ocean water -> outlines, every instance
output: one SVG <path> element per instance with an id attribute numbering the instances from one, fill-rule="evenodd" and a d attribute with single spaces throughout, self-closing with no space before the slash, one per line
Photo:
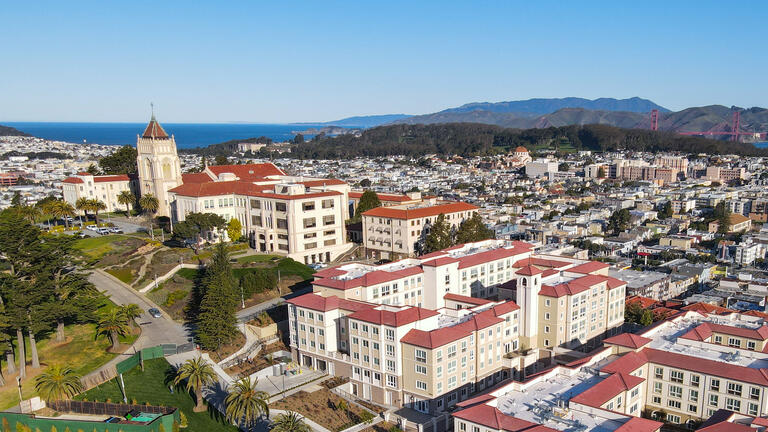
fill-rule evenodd
<path id="1" fill-rule="evenodd" d="M 768 146 L 768 142 L 758 142 L 753 144 L 755 145 L 753 146 L 760 148 L 767 148 Z"/>
<path id="2" fill-rule="evenodd" d="M 265 136 L 276 142 L 288 141 L 295 136 L 294 131 L 301 131 L 323 125 L 302 124 L 221 124 L 161 123 L 166 132 L 174 135 L 178 148 L 187 148 L 210 145 L 231 140 Z M 12 127 L 34 136 L 47 139 L 78 143 L 83 142 L 110 145 L 136 145 L 137 135 L 142 134 L 147 123 L 69 123 L 47 122 L 2 122 L 1 124 Z"/>

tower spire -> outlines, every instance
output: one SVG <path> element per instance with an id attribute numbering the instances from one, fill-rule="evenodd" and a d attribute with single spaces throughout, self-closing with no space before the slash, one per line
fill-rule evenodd
<path id="1" fill-rule="evenodd" d="M 150 102 L 151 110 L 151 120 L 154 121 L 155 121 L 154 106 L 153 102 Z"/>

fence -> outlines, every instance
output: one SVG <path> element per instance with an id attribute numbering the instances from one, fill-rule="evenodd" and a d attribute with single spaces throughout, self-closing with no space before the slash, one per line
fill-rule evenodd
<path id="1" fill-rule="evenodd" d="M 148 283 L 147 285 L 137 291 L 145 293 L 156 286 L 170 278 L 179 270 L 183 268 L 196 269 L 200 269 L 204 267 L 203 265 L 195 264 L 189 264 L 183 263 L 172 268 L 169 272 L 164 275 L 158 277 L 154 280 Z"/>
<path id="2" fill-rule="evenodd" d="M 175 412 L 176 408 L 172 407 L 132 404 L 120 404 L 104 402 L 81 401 L 69 400 L 61 400 L 55 401 L 47 402 L 47 406 L 56 411 L 63 412 L 68 412 L 95 415 L 123 416 L 130 411 L 135 410 L 147 413 L 167 415 Z"/>

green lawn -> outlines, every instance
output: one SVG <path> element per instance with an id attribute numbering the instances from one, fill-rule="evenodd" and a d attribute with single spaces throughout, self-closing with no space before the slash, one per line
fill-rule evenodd
<path id="1" fill-rule="evenodd" d="M 189 425 L 186 431 L 193 432 L 224 431 L 238 431 L 236 427 L 225 422 L 214 408 L 210 407 L 208 412 L 194 413 L 193 409 L 195 404 L 194 398 L 182 388 L 177 388 L 171 394 L 166 383 L 168 374 L 172 372 L 172 368 L 165 359 L 146 360 L 144 373 L 137 367 L 123 375 L 129 402 L 133 400 L 141 404 L 147 402 L 154 405 L 177 407 L 186 415 Z M 108 398 L 114 402 L 122 401 L 122 394 L 116 380 L 112 380 L 76 397 L 76 399 L 86 399 L 90 401 L 104 401 Z"/>
<path id="2" fill-rule="evenodd" d="M 111 345 L 106 337 L 94 340 L 95 324 L 78 324 L 65 327 L 66 343 L 60 344 L 55 343 L 54 339 L 55 335 L 51 334 L 47 339 L 38 340 L 37 346 L 40 359 L 42 365 L 63 364 L 71 366 L 79 376 L 85 375 L 111 360 L 116 356 L 106 351 Z M 7 385 L 0 388 L 0 410 L 6 409 L 18 404 L 17 389 L 13 378 L 13 385 Z M 34 380 L 31 376 L 22 383 L 22 390 L 25 400 L 36 395 L 34 388 Z M 121 342 L 125 344 L 132 344 L 138 336 L 136 334 L 121 338 Z M 32 362 L 28 338 L 25 344 L 28 364 Z M 32 370 L 28 368 L 28 373 L 33 374 Z"/>
<path id="3" fill-rule="evenodd" d="M 269 262 L 278 260 L 283 257 L 276 255 L 249 255 L 237 259 L 237 262 L 241 264 L 246 264 L 256 262 Z"/>
<path id="4" fill-rule="evenodd" d="M 89 237 L 77 240 L 73 245 L 74 249 L 79 251 L 90 258 L 98 259 L 115 249 L 113 245 L 116 241 L 122 240 L 129 237 L 122 235 L 105 235 L 107 236 Z"/>
<path id="5" fill-rule="evenodd" d="M 133 272 L 130 268 L 119 268 L 115 269 L 110 269 L 106 271 L 121 281 L 125 283 L 130 285 L 133 281 L 134 277 Z"/>

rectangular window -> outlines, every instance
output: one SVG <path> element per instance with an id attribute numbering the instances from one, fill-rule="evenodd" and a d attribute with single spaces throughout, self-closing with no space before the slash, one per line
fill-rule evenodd
<path id="1" fill-rule="evenodd" d="M 751 387 L 750 390 L 750 398 L 755 400 L 759 400 L 761 391 L 760 388 L 755 387 Z"/>
<path id="2" fill-rule="evenodd" d="M 712 379 L 710 382 L 710 390 L 713 391 L 718 392 L 720 387 L 720 384 L 718 379 Z"/>
<path id="3" fill-rule="evenodd" d="M 682 371 L 672 370 L 670 372 L 670 381 L 678 383 L 682 383 L 684 378 L 684 375 Z"/>
<path id="4" fill-rule="evenodd" d="M 425 375 L 427 374 L 427 370 L 426 366 L 420 365 L 415 365 L 415 369 L 416 373 L 420 374 Z"/>
<path id="5" fill-rule="evenodd" d="M 283 212 L 287 211 L 286 210 L 286 203 L 282 202 L 277 202 L 275 205 L 275 207 L 276 211 Z"/>
<path id="6" fill-rule="evenodd" d="M 718 395 L 710 394 L 709 397 L 709 405 L 714 406 L 718 406 Z"/>
<path id="7" fill-rule="evenodd" d="M 680 398 L 681 398 L 682 394 L 682 387 L 673 385 L 670 385 L 668 389 L 668 393 L 669 397 Z"/>
<path id="8" fill-rule="evenodd" d="M 426 363 L 426 350 L 416 349 L 415 352 L 415 360 L 422 363 Z"/>
<path id="9" fill-rule="evenodd" d="M 655 378 L 660 379 L 664 378 L 663 377 L 663 368 L 659 367 L 655 367 L 654 374 L 655 372 Z"/>
<path id="10" fill-rule="evenodd" d="M 737 383 L 729 382 L 728 381 L 727 388 L 727 393 L 731 395 L 740 396 L 741 396 L 742 392 L 742 385 Z"/>
<path id="11" fill-rule="evenodd" d="M 725 407 L 728 410 L 736 412 L 740 411 L 740 400 L 731 398 L 726 398 L 726 402 Z"/>
<path id="12" fill-rule="evenodd" d="M 690 376 L 690 385 L 693 387 L 699 387 L 700 380 L 700 376 L 691 374 L 693 375 Z"/>
<path id="13" fill-rule="evenodd" d="M 427 386 L 426 382 L 416 380 L 416 388 L 420 390 L 426 391 L 427 387 Z"/>

